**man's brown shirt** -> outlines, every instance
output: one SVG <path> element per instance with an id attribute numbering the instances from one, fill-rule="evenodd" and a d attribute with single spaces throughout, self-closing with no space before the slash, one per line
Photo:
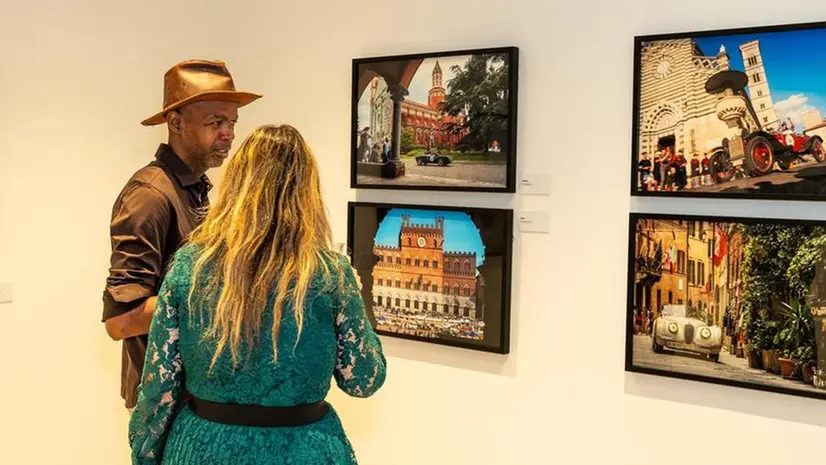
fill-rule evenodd
<path id="1" fill-rule="evenodd" d="M 200 220 L 201 210 L 209 206 L 208 193 L 212 186 L 207 176 L 197 176 L 174 152 L 167 144 L 161 144 L 156 152 L 154 161 L 137 171 L 126 184 L 113 205 L 110 228 L 112 250 L 109 274 L 103 296 L 103 320 L 126 313 L 138 307 L 148 298 L 158 293 L 168 264 Z M 128 408 L 134 407 L 137 399 L 137 388 L 141 379 L 147 343 L 147 335 L 124 339 L 122 353 L 121 394 Z"/>

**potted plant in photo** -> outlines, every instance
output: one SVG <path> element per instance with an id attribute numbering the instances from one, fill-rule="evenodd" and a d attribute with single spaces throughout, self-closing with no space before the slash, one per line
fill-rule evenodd
<path id="1" fill-rule="evenodd" d="M 777 322 L 766 319 L 761 321 L 759 336 L 760 334 L 759 342 L 765 371 L 779 374 L 779 365 L 777 359 L 777 347 L 775 343 L 775 339 L 779 331 Z"/>
<path id="2" fill-rule="evenodd" d="M 799 377 L 796 373 L 797 362 L 796 358 L 802 354 L 798 349 L 811 345 L 813 341 L 813 318 L 806 304 L 800 300 L 795 300 L 790 304 L 783 301 L 781 310 L 782 318 L 780 328 L 775 338 L 775 346 L 781 351 L 778 359 L 781 375 L 788 379 Z"/>
<path id="3" fill-rule="evenodd" d="M 743 326 L 745 329 L 743 348 L 744 356 L 747 359 L 749 368 L 759 369 L 763 369 L 762 354 L 760 345 L 761 335 L 761 320 L 757 318 L 752 318 L 751 312 L 744 312 L 743 321 Z"/>
<path id="4" fill-rule="evenodd" d="M 800 374 L 804 383 L 809 385 L 813 385 L 813 380 L 814 368 L 816 364 L 815 349 L 814 342 L 796 348 L 791 355 L 795 362 L 795 372 Z"/>

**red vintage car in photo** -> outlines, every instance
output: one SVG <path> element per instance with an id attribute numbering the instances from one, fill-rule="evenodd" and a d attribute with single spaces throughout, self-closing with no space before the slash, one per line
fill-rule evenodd
<path id="1" fill-rule="evenodd" d="M 780 129 L 772 131 L 759 130 L 729 139 L 724 139 L 722 146 L 716 149 L 710 159 L 709 166 L 712 179 L 717 183 L 729 181 L 739 173 L 749 177 L 763 176 L 772 173 L 775 169 L 775 163 L 782 171 L 790 168 L 794 161 L 803 162 L 807 161 L 805 157 L 811 155 L 815 162 L 820 163 L 826 161 L 826 154 L 824 150 L 822 137 L 816 135 L 808 136 L 795 132 L 793 124 L 787 125 L 783 123 Z"/>

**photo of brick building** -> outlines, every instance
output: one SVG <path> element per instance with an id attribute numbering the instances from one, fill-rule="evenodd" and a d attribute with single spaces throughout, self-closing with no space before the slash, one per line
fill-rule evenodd
<path id="1" fill-rule="evenodd" d="M 469 133 L 467 129 L 457 133 L 451 133 L 448 128 L 452 125 L 463 125 L 465 115 L 451 115 L 443 113 L 442 106 L 446 97 L 446 91 L 443 78 L 444 74 L 438 58 L 431 66 L 431 84 L 427 92 L 427 102 L 421 102 L 414 99 L 407 99 L 402 102 L 401 125 L 403 131 L 408 131 L 412 138 L 412 145 L 427 146 L 431 144 L 453 150 L 463 137 Z M 371 140 L 378 141 L 389 141 L 392 136 L 392 102 L 386 81 L 380 78 L 376 78 L 371 81 L 369 98 L 370 112 L 370 132 Z"/>
<path id="2" fill-rule="evenodd" d="M 363 186 L 425 186 L 465 190 L 507 189 L 514 182 L 511 174 L 515 153 L 515 100 L 509 96 L 516 91 L 516 50 L 511 48 L 481 50 L 477 53 L 464 52 L 367 58 L 354 60 L 351 151 L 352 163 L 351 182 Z"/>
<path id="3" fill-rule="evenodd" d="M 457 216 L 448 212 L 418 212 L 415 218 L 408 212 L 391 212 L 379 228 L 374 247 L 376 262 L 372 272 L 372 308 L 380 329 L 397 332 L 433 337 L 443 335 L 482 340 L 484 325 L 484 283 L 478 268 L 481 264 L 476 250 L 456 250 L 447 245 L 446 237 L 452 232 L 457 244 L 479 244 L 473 248 L 481 247 L 481 239 L 470 218 L 465 215 L 465 225 L 455 225 L 462 220 L 446 219 L 444 214 Z M 450 231 L 452 225 L 456 230 Z"/>

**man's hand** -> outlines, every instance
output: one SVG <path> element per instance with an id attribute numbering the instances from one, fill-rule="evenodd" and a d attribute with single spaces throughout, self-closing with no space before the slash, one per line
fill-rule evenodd
<path id="1" fill-rule="evenodd" d="M 111 339 L 117 341 L 138 336 L 148 334 L 155 308 L 157 296 L 152 296 L 147 299 L 138 307 L 126 313 L 107 319 L 105 323 L 106 330 Z"/>

